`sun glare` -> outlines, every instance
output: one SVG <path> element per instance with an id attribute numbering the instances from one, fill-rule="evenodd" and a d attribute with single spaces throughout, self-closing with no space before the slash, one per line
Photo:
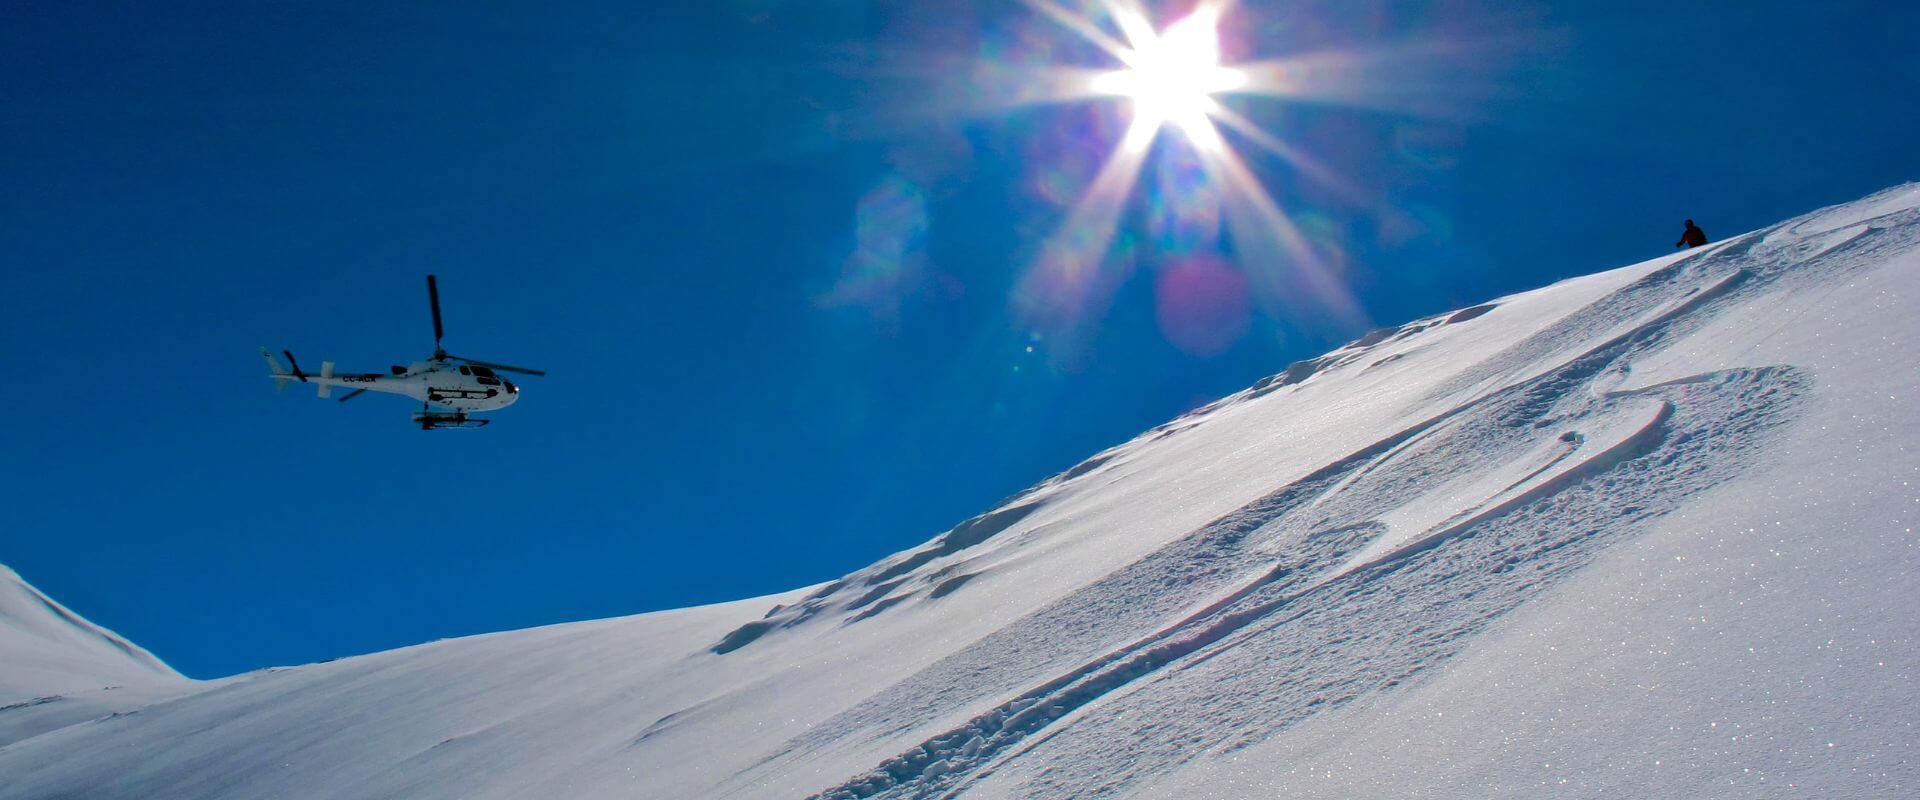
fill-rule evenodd
<path id="1" fill-rule="evenodd" d="M 1126 128 L 1084 190 L 1074 199 L 1060 225 L 1040 244 L 1014 295 L 1023 318 L 1037 330 L 1065 334 L 1091 329 L 1129 268 L 1127 255 L 1109 258 L 1114 249 L 1136 254 L 1148 246 L 1162 266 L 1196 262 L 1210 251 L 1225 250 L 1241 276 L 1231 287 L 1191 286 L 1192 280 L 1163 282 L 1174 291 L 1222 289 L 1218 296 L 1245 294 L 1273 314 L 1336 320 L 1349 328 L 1365 317 L 1316 242 L 1269 192 L 1235 146 L 1250 145 L 1290 166 L 1297 175 L 1336 186 L 1330 172 L 1298 149 L 1217 98 L 1230 93 L 1281 101 L 1298 93 L 1301 79 L 1285 60 L 1223 65 L 1221 22 L 1232 0 L 1202 0 L 1186 17 L 1157 29 L 1143 0 L 1025 0 L 1027 5 L 1114 59 L 1114 67 L 1096 72 L 1066 67 L 1039 67 L 1022 86 L 1044 88 L 1023 96 L 1022 103 L 1071 103 L 1106 97 L 1126 104 Z M 1151 182 L 1143 206 L 1152 221 L 1139 229 L 1122 224 L 1136 187 L 1149 174 Z M 1155 154 L 1154 143 L 1163 128 L 1179 132 L 1180 145 Z M 1202 269 L 1185 277 L 1211 280 L 1222 271 Z"/>
<path id="2" fill-rule="evenodd" d="M 1153 129 L 1171 121 L 1201 145 L 1213 137 L 1193 134 L 1204 129 L 1206 134 L 1211 134 L 1210 126 L 1200 125 L 1217 107 L 1212 95 L 1245 87 L 1247 80 L 1245 72 L 1220 66 L 1217 11 L 1208 6 L 1156 33 L 1143 17 L 1129 13 L 1121 24 L 1133 48 L 1118 54 L 1127 67 L 1097 75 L 1091 83 L 1095 93 L 1125 97 L 1132 102 L 1135 125 Z"/>

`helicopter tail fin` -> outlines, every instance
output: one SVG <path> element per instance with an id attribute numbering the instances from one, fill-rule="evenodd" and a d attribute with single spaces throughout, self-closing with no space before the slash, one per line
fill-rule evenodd
<path id="1" fill-rule="evenodd" d="M 276 392 L 284 391 L 288 384 L 297 379 L 295 375 L 266 349 L 262 346 L 260 353 L 266 361 L 269 368 L 269 377 L 274 380 Z"/>
<path id="2" fill-rule="evenodd" d="M 334 362 L 323 360 L 317 388 L 318 398 L 329 398 L 331 394 Z"/>

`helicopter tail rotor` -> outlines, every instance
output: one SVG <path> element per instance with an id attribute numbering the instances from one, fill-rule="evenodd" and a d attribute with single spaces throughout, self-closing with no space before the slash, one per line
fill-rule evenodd
<path id="1" fill-rule="evenodd" d="M 307 382 L 308 378 L 298 365 L 297 360 L 289 350 L 282 351 L 291 366 L 291 375 L 302 382 Z"/>

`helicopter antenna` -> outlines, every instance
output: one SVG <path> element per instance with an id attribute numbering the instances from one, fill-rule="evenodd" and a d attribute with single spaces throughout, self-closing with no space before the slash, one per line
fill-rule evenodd
<path id="1" fill-rule="evenodd" d="M 435 275 L 429 274 L 426 279 L 429 293 L 434 327 L 435 341 L 435 349 L 433 359 L 438 360 L 444 360 L 447 356 L 441 345 L 441 341 L 443 337 L 443 326 Z"/>

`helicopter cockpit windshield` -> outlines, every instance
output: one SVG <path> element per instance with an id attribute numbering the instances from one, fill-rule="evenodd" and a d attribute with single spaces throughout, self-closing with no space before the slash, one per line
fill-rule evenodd
<path id="1" fill-rule="evenodd" d="M 503 384 L 491 368 L 475 365 L 460 366 L 459 371 L 463 374 L 469 374 L 475 377 L 478 383 L 489 386 L 498 386 Z"/>

